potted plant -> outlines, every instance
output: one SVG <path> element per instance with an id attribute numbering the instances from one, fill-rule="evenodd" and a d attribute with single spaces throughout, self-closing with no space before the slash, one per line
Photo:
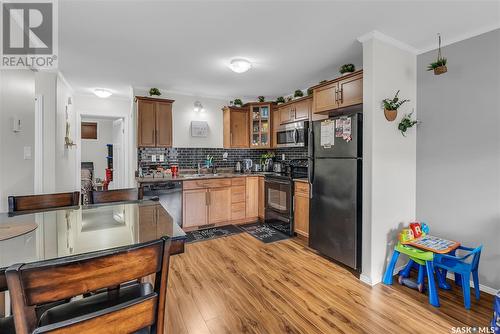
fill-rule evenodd
<path id="1" fill-rule="evenodd" d="M 157 88 L 151 88 L 149 91 L 149 95 L 152 96 L 160 96 L 161 94 L 160 90 Z"/>
<path id="2" fill-rule="evenodd" d="M 398 98 L 399 90 L 398 90 L 395 95 L 392 99 L 387 98 L 383 100 L 384 112 L 385 118 L 389 121 L 393 121 L 396 119 L 397 113 L 398 108 L 405 103 L 410 101 L 407 99 L 401 100 Z"/>
<path id="3" fill-rule="evenodd" d="M 263 96 L 258 96 L 258 101 L 260 102 L 264 102 L 265 101 L 265 97 Z"/>
<path id="4" fill-rule="evenodd" d="M 234 105 L 237 106 L 241 107 L 243 104 L 242 100 L 240 99 L 235 99 L 233 102 Z"/>
<path id="5" fill-rule="evenodd" d="M 307 95 L 310 96 L 313 94 L 313 89 L 312 88 L 308 88 L 307 91 Z"/>
<path id="6" fill-rule="evenodd" d="M 289 102 L 293 100 L 293 97 L 292 96 L 288 96 L 286 99 L 286 102 Z"/>
<path id="7" fill-rule="evenodd" d="M 435 75 L 438 75 L 443 74 L 447 72 L 447 66 L 446 68 L 447 59 L 439 56 L 438 57 L 437 61 L 430 64 L 428 66 L 427 70 L 429 71 L 433 70 Z"/>
<path id="8" fill-rule="evenodd" d="M 283 96 L 281 96 L 276 99 L 276 103 L 279 104 L 285 103 L 285 100 Z"/>
<path id="9" fill-rule="evenodd" d="M 294 98 L 298 98 L 303 97 L 304 94 L 303 94 L 302 90 L 296 90 L 294 93 Z"/>
<path id="10" fill-rule="evenodd" d="M 441 49 L 441 37 L 439 33 L 438 34 L 438 53 L 436 62 L 429 64 L 427 70 L 429 71 L 433 70 L 435 75 L 438 75 L 443 74 L 447 72 L 447 66 L 446 68 L 447 59 L 443 57 L 442 58 Z"/>
<path id="11" fill-rule="evenodd" d="M 406 137 L 406 133 L 408 129 L 419 123 L 419 121 L 417 120 L 412 119 L 411 117 L 413 113 L 409 113 L 411 114 L 408 114 L 403 117 L 398 125 L 398 128 L 404 137 Z"/>
<path id="12" fill-rule="evenodd" d="M 355 71 L 355 65 L 353 64 L 343 64 L 339 69 L 340 74 L 343 76 L 351 73 Z"/>

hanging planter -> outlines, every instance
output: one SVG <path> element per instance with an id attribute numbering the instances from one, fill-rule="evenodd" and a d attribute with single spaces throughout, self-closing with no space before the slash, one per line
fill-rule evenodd
<path id="1" fill-rule="evenodd" d="M 383 100 L 384 115 L 388 121 L 393 121 L 395 120 L 397 116 L 398 108 L 405 103 L 409 101 L 408 99 L 401 100 L 398 98 L 399 90 L 395 94 L 394 98 L 390 99 L 388 98 Z"/>
<path id="2" fill-rule="evenodd" d="M 435 75 L 439 75 L 443 74 L 447 72 L 447 66 L 446 68 L 447 59 L 441 56 L 441 37 L 439 33 L 438 34 L 438 54 L 437 61 L 430 64 L 428 66 L 427 70 L 429 71 L 433 70 Z"/>
<path id="3" fill-rule="evenodd" d="M 419 121 L 417 120 L 412 119 L 411 115 L 412 117 L 413 112 L 409 114 L 408 114 L 403 117 L 398 125 L 398 129 L 405 138 L 406 136 L 407 130 L 412 127 L 419 123 Z"/>

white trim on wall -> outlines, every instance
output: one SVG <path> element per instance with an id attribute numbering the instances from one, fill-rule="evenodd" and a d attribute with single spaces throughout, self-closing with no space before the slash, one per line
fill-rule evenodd
<path id="1" fill-rule="evenodd" d="M 43 99 L 43 95 L 37 94 L 34 101 L 35 107 L 35 126 L 34 157 L 34 194 L 41 194 L 43 191 L 44 163 L 43 165 L 44 149 L 44 124 L 43 120 L 44 116 Z"/>

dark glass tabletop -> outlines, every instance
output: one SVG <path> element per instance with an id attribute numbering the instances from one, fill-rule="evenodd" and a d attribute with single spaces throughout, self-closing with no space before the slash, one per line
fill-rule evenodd
<path id="1" fill-rule="evenodd" d="M 150 201 L 135 201 L 137 202 L 117 203 L 76 207 L 11 216 L 6 213 L 0 213 L 0 235 L 5 231 L 4 236 L 13 231 L 21 234 L 0 241 L 0 267 L 7 267 L 16 263 L 26 263 L 109 249 L 117 247 L 136 244 L 157 239 L 165 236 L 175 240 L 183 240 L 187 237 L 184 232 L 173 220 L 167 211 L 158 202 Z"/>

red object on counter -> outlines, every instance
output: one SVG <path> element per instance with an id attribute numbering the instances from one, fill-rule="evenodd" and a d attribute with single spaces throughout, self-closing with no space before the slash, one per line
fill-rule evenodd
<path id="1" fill-rule="evenodd" d="M 170 167 L 172 176 L 176 177 L 177 175 L 178 177 L 178 166 L 172 166 Z"/>

